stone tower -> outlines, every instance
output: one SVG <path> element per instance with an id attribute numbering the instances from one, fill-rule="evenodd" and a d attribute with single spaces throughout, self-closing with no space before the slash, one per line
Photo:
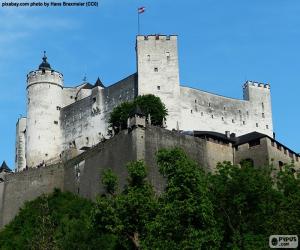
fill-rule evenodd
<path id="1" fill-rule="evenodd" d="M 138 95 L 149 94 L 153 94 L 160 97 L 162 101 L 166 106 L 168 110 L 168 117 L 166 123 L 169 130 L 180 128 L 181 119 L 180 110 L 180 105 L 177 104 L 180 98 L 179 71 L 177 45 L 177 36 L 173 35 L 171 36 L 159 35 L 139 36 L 137 38 L 136 46 L 137 60 L 138 82 Z"/>
<path id="2" fill-rule="evenodd" d="M 269 84 L 265 84 L 249 81 L 244 84 L 243 91 L 243 96 L 244 100 L 251 102 L 250 103 L 251 110 L 249 111 L 251 116 L 252 126 L 252 131 L 258 131 L 265 134 L 270 135 L 268 136 L 273 137 L 273 131 L 272 110 L 271 103 L 270 86 Z"/>
<path id="3" fill-rule="evenodd" d="M 63 75 L 60 73 L 52 69 L 50 65 L 47 61 L 46 55 L 44 54 L 43 60 L 38 69 L 29 73 L 27 76 L 27 113 L 26 136 L 26 159 L 28 167 L 34 167 L 46 161 L 49 162 L 55 162 L 60 155 L 62 142 L 61 135 L 61 131 L 59 122 L 60 111 L 62 104 L 63 80 Z"/>

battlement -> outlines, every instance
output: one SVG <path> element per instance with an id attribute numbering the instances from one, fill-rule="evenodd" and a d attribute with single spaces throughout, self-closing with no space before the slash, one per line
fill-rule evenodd
<path id="1" fill-rule="evenodd" d="M 31 71 L 27 76 L 27 81 L 28 87 L 34 84 L 41 83 L 48 83 L 58 85 L 61 87 L 63 86 L 63 74 L 53 70 L 37 70 L 35 71 Z"/>
<path id="2" fill-rule="evenodd" d="M 257 87 L 261 88 L 270 89 L 270 85 L 268 82 L 267 84 L 261 83 L 255 81 L 251 81 L 247 80 L 243 86 L 243 90 L 244 89 L 250 86 Z"/>
<path id="3" fill-rule="evenodd" d="M 177 40 L 177 35 L 162 35 L 156 34 L 154 35 L 138 35 L 137 37 L 137 41 L 141 41 L 143 40 L 147 41 L 147 40 L 151 41 L 158 40 L 164 41 L 169 40 Z"/>

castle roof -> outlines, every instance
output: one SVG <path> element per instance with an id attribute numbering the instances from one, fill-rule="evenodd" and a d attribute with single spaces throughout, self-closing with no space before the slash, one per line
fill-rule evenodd
<path id="1" fill-rule="evenodd" d="M 50 70 L 52 70 L 50 65 L 47 60 L 46 51 L 44 51 L 44 55 L 42 59 L 43 60 L 41 64 L 39 65 L 39 69 L 42 70 L 47 70 L 45 69 Z"/>
<path id="2" fill-rule="evenodd" d="M 98 77 L 95 84 L 94 83 L 94 87 L 100 86 L 99 87 L 105 88 L 105 87 L 99 77 Z"/>
<path id="3" fill-rule="evenodd" d="M 13 172 L 11 170 L 7 165 L 5 161 L 4 160 L 0 168 L 0 173 L 3 172 Z"/>
<path id="4" fill-rule="evenodd" d="M 93 87 L 93 85 L 89 83 L 85 83 L 85 85 L 80 89 L 92 89 Z"/>

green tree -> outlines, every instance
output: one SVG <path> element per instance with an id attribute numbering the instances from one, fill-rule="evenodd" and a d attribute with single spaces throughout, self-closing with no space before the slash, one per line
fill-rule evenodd
<path id="1" fill-rule="evenodd" d="M 145 115 L 147 119 L 150 113 L 151 119 L 151 123 L 158 126 L 162 124 L 164 118 L 165 120 L 168 113 L 165 106 L 160 99 L 160 98 L 151 94 L 146 95 L 138 96 L 133 101 L 121 103 L 120 105 L 114 108 L 110 115 L 109 122 L 111 128 L 117 133 L 121 130 L 127 128 L 127 120 L 130 115 L 134 109 L 138 106 Z"/>
<path id="2" fill-rule="evenodd" d="M 275 234 L 279 231 L 274 230 L 277 219 L 275 215 L 282 197 L 274 185 L 274 179 L 271 178 L 272 167 L 264 167 L 256 168 L 247 161 L 242 161 L 241 166 L 233 165 L 229 162 L 225 162 L 217 165 L 217 173 L 210 175 L 210 193 L 214 206 L 215 216 L 218 220 L 218 224 L 222 226 L 224 234 L 222 243 L 223 249 L 264 249 L 268 248 L 268 239 L 271 234 Z"/>
<path id="3" fill-rule="evenodd" d="M 160 172 L 167 180 L 165 193 L 162 194 L 159 200 L 159 206 L 158 213 L 154 219 L 147 226 L 148 231 L 144 243 L 146 249 L 218 249 L 222 235 L 215 220 L 213 210 L 213 205 L 209 198 L 208 191 L 208 185 L 206 175 L 202 169 L 184 153 L 181 149 L 176 148 L 169 150 L 160 150 L 157 155 L 157 160 Z"/>
<path id="4" fill-rule="evenodd" d="M 52 195 L 43 195 L 32 201 L 26 203 L 21 209 L 19 213 L 12 222 L 7 225 L 0 233 L 0 249 L 10 250 L 21 249 L 113 249 L 115 245 L 115 237 L 111 235 L 100 235 L 96 233 L 91 225 L 90 215 L 93 207 L 93 203 L 70 193 L 63 193 L 56 189 Z"/>
<path id="5" fill-rule="evenodd" d="M 152 124 L 157 126 L 161 126 L 162 124 L 163 119 L 165 119 L 168 114 L 167 110 L 164 104 L 159 97 L 156 96 L 151 94 L 147 94 L 147 95 L 138 96 L 134 101 L 134 106 L 139 106 L 144 114 L 145 114 L 147 118 L 149 113 L 151 117 L 151 122 Z"/>
<path id="6" fill-rule="evenodd" d="M 94 225 L 100 234 L 110 233 L 117 236 L 120 249 L 140 249 L 141 241 L 145 236 L 145 228 L 155 214 L 157 208 L 155 195 L 153 189 L 146 179 L 146 167 L 142 161 L 128 163 L 127 167 L 129 176 L 128 179 L 128 183 L 122 192 L 118 194 L 110 192 L 98 198 L 95 209 L 94 208 L 93 219 Z M 109 174 L 104 174 L 103 184 L 104 184 L 106 190 L 117 190 L 117 187 L 111 188 L 107 184 L 112 182 L 108 180 L 115 179 Z"/>

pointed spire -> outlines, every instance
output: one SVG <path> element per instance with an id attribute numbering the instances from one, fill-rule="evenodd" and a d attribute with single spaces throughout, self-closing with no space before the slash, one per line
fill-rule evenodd
<path id="1" fill-rule="evenodd" d="M 39 69 L 44 70 L 46 69 L 51 70 L 51 67 L 47 60 L 46 51 L 44 51 L 44 56 L 43 54 L 42 62 L 39 66 Z"/>
<path id="2" fill-rule="evenodd" d="M 11 170 L 7 165 L 5 161 L 4 160 L 0 168 L 0 173 L 3 172 L 13 172 Z"/>
<path id="3" fill-rule="evenodd" d="M 84 83 L 88 82 L 87 81 L 87 75 L 85 73 L 83 80 Z"/>
<path id="4" fill-rule="evenodd" d="M 98 76 L 96 83 L 95 82 L 94 87 L 100 87 L 105 88 L 105 87 L 99 77 Z"/>

